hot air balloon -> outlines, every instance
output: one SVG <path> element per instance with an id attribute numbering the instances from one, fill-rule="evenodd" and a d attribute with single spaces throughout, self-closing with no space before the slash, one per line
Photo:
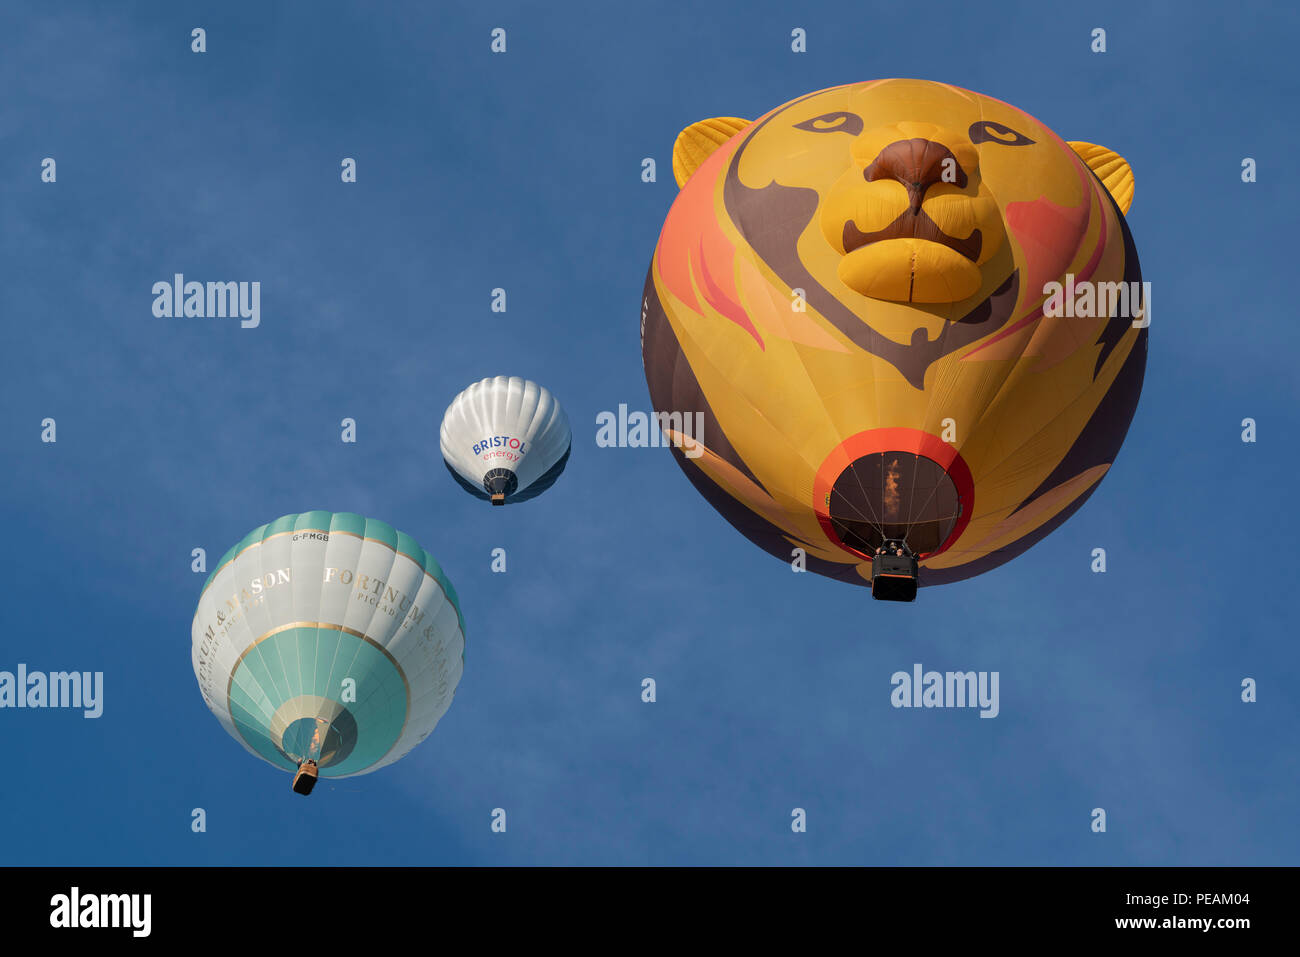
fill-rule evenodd
<path id="1" fill-rule="evenodd" d="M 703 121 L 683 130 L 673 152 L 679 190 L 662 228 L 644 287 L 641 330 L 643 361 L 651 398 L 676 459 L 698 491 L 736 528 L 769 553 L 835 579 L 872 587 L 876 597 L 910 600 L 918 587 L 968 579 L 1018 556 L 1064 522 L 1096 488 L 1117 454 L 1139 399 L 1145 364 L 1150 298 L 1125 216 L 1133 197 L 1133 175 L 1126 160 L 1103 146 L 1063 140 L 1039 120 L 999 100 L 945 84 L 914 80 L 882 80 L 841 86 L 801 96 L 752 122 L 728 116 Z M 678 435 L 670 423 L 703 419 L 703 436 Z"/>
<path id="2" fill-rule="evenodd" d="M 485 378 L 459 393 L 446 410 L 440 430 L 440 445 L 445 464 L 458 483 L 475 497 L 490 501 L 496 506 L 529 500 L 552 486 L 566 467 L 571 445 L 571 433 L 565 412 L 548 389 L 520 377 Z"/>
<path id="3" fill-rule="evenodd" d="M 382 522 L 352 514 L 316 511 L 288 515 L 254 530 L 225 554 L 203 587 L 192 628 L 192 663 L 205 702 L 227 732 L 254 755 L 295 775 L 293 789 L 306 795 L 319 777 L 338 778 L 369 773 L 397 761 L 428 735 L 449 707 L 463 670 L 464 624 L 456 593 L 436 561 L 407 535 Z"/>

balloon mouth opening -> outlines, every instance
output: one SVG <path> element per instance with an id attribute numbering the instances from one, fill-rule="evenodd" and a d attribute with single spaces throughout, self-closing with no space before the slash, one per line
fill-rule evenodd
<path id="1" fill-rule="evenodd" d="M 832 485 L 829 501 L 830 524 L 840 544 L 859 554 L 872 557 L 886 542 L 903 541 L 914 555 L 923 555 L 935 553 L 949 537 L 961 514 L 961 501 L 954 482 L 945 470 L 930 458 L 915 452 L 888 450 L 859 457 L 847 466 Z"/>
<path id="2" fill-rule="evenodd" d="M 845 440 L 827 456 L 814 481 L 814 505 L 820 524 L 830 542 L 867 563 L 886 542 L 901 541 L 918 561 L 931 558 L 950 548 L 965 530 L 971 516 L 974 490 L 969 469 L 954 446 L 926 432 L 905 428 L 885 428 L 861 432 Z"/>
<path id="3" fill-rule="evenodd" d="M 303 767 L 311 765 L 313 775 L 321 768 L 340 764 L 350 756 L 358 741 L 359 731 L 356 719 L 345 707 L 330 719 L 319 717 L 301 717 L 291 722 L 282 733 L 277 747 L 283 756 L 299 765 L 300 773 Z"/>
<path id="4" fill-rule="evenodd" d="M 518 479 L 514 472 L 508 469 L 498 468 L 490 471 L 485 474 L 481 484 L 488 494 L 493 505 L 497 506 L 504 505 L 506 497 L 514 493 L 518 487 Z"/>

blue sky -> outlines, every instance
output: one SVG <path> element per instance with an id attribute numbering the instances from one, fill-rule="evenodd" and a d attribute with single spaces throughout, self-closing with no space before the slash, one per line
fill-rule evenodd
<path id="1" fill-rule="evenodd" d="M 1296 532 L 1295 217 L 1296 11 L 1262 5 L 929 3 L 922 18 L 887 3 L 712 2 L 706 19 L 677 4 L 483 4 L 176 3 L 7 5 L 0 14 L 1 515 L 11 543 L 2 562 L 0 669 L 104 671 L 105 713 L 0 710 L 0 864 L 1296 864 L 1300 665 L 1288 554 Z M 681 127 L 710 115 L 755 116 L 803 92 L 888 75 L 944 80 L 1013 102 L 1067 137 L 1106 144 L 1131 161 L 1138 186 L 1129 219 L 1154 302 L 1145 393 L 1116 466 L 1078 515 L 1026 555 L 978 579 L 924 591 L 914 606 L 872 602 L 867 591 L 802 574 L 754 549 L 698 497 L 665 450 L 597 448 L 597 412 L 649 406 L 638 341 L 639 299 L 649 257 L 671 199 L 670 146 Z M 388 520 L 436 554 L 460 593 L 468 630 L 465 678 L 437 731 L 397 766 L 298 795 L 226 735 L 201 701 L 190 663 L 190 622 L 204 577 L 189 570 L 195 546 L 214 560 L 254 526 L 315 507 Z M 436 430 L 447 401 L 469 382 L 500 373 L 544 382 L 565 404 L 576 435 L 566 475 L 537 501 L 496 511 L 462 493 L 441 466 Z M 154 318 L 150 287 L 173 275 L 262 281 L 262 325 Z M 1001 672 L 1001 714 L 890 708 L 890 675 L 912 667 Z M 358 159 L 358 184 L 339 183 L 341 157 Z M 508 30 L 508 53 L 489 53 L 491 28 Z M 192 27 L 207 28 L 208 53 L 189 52 Z M 507 548 L 509 573 L 490 573 L 492 548 Z M 1107 28 L 1108 53 L 1088 52 L 1094 26 Z M 341 418 L 357 419 L 358 443 L 339 442 Z M 1092 548 L 1107 548 L 1109 572 L 1089 572 Z M 1239 701 L 1242 677 L 1259 681 L 1258 703 Z M 1257 158 L 1259 182 L 1239 181 L 1244 156 Z M 808 53 L 789 52 L 792 28 L 808 31 Z M 57 185 L 38 179 L 45 156 L 58 160 Z M 1107 809 L 1108 833 L 1091 833 L 1090 810 Z M 1245 416 L 1259 421 L 1256 445 L 1239 440 Z M 659 161 L 659 182 L 640 182 L 645 156 Z M 507 289 L 508 312 L 489 311 L 492 288 Z M 43 418 L 57 419 L 57 444 L 39 441 Z M 657 703 L 639 700 L 644 676 L 658 681 Z M 791 833 L 793 807 L 807 809 L 808 832 Z M 494 807 L 507 809 L 507 833 L 489 830 Z M 194 807 L 206 809 L 208 832 L 190 832 Z"/>

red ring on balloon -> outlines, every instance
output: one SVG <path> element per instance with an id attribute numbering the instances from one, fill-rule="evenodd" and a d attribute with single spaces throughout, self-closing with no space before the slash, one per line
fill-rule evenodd
<path id="1" fill-rule="evenodd" d="M 916 429 L 895 427 L 869 430 L 851 436 L 834 449 L 819 468 L 814 480 L 813 507 L 822 528 L 830 541 L 845 550 L 866 560 L 872 557 L 843 543 L 834 530 L 829 510 L 829 498 L 835 482 L 852 463 L 865 456 L 888 452 L 914 453 L 926 457 L 943 469 L 955 486 L 961 510 L 953 529 L 938 549 L 917 555 L 918 559 L 933 557 L 945 552 L 960 536 L 968 524 L 973 511 L 974 495 L 973 479 L 969 468 L 955 447 L 932 434 Z"/>

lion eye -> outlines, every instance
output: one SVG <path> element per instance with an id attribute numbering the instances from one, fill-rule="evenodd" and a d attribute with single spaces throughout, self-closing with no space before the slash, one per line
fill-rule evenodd
<path id="1" fill-rule="evenodd" d="M 835 111 L 795 124 L 795 128 L 812 132 L 845 132 L 855 136 L 862 132 L 863 124 L 861 118 L 852 113 L 844 111 Z"/>
<path id="2" fill-rule="evenodd" d="M 987 142 L 993 142 L 1003 145 L 1014 146 L 1033 145 L 1034 141 L 1015 130 L 1005 125 L 995 121 L 981 120 L 972 124 L 967 133 L 972 144 Z"/>

